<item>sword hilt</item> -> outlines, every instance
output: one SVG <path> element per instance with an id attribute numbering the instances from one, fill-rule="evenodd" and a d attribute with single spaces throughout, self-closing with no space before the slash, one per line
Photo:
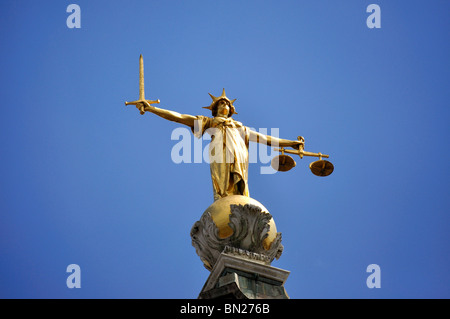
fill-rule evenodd
<path id="1" fill-rule="evenodd" d="M 142 103 L 143 102 L 142 100 L 138 100 L 138 101 L 129 102 L 125 102 L 125 105 L 134 105 L 136 106 Z M 158 100 L 144 100 L 147 102 L 151 105 L 152 104 L 159 104 L 160 102 L 159 98 Z M 139 110 L 140 110 L 140 114 L 143 115 L 145 113 L 144 106 L 141 106 Z"/>

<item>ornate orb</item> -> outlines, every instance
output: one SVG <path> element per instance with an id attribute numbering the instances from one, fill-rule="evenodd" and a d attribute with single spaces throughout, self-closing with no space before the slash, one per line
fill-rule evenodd
<path id="1" fill-rule="evenodd" d="M 242 205 L 250 204 L 261 208 L 261 212 L 269 213 L 268 211 L 261 203 L 256 200 L 246 196 L 236 195 L 232 195 L 220 199 L 216 201 L 205 210 L 205 213 L 208 212 L 211 214 L 212 219 L 217 227 L 219 231 L 219 238 L 225 238 L 230 237 L 233 233 L 233 229 L 229 226 L 231 213 L 230 206 L 231 204 Z M 276 226 L 272 217 L 269 222 L 269 229 L 268 236 L 264 239 L 263 244 L 265 249 L 267 250 L 270 248 L 271 244 L 276 237 L 277 233 Z"/>
<path id="2" fill-rule="evenodd" d="M 224 251 L 225 247 L 237 249 L 251 253 L 270 265 L 274 258 L 279 258 L 283 249 L 281 242 L 281 233 L 277 233 L 275 222 L 266 208 L 256 200 L 246 196 L 236 195 L 232 195 L 220 199 L 216 201 L 205 210 L 200 220 L 193 225 L 191 232 L 192 243 L 204 264 L 207 269 L 211 270 L 220 254 Z"/>

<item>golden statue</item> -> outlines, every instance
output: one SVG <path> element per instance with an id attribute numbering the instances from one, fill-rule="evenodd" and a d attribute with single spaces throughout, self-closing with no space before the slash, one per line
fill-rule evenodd
<path id="1" fill-rule="evenodd" d="M 240 195 L 249 196 L 248 181 L 248 172 L 249 156 L 248 152 L 249 142 L 259 142 L 270 146 L 273 145 L 283 147 L 293 147 L 298 149 L 302 141 L 281 139 L 271 136 L 261 134 L 251 130 L 240 122 L 231 119 L 233 114 L 237 114 L 233 104 L 235 100 L 231 100 L 225 96 L 225 90 L 223 90 L 222 95 L 218 97 L 211 95 L 212 101 L 211 105 L 205 108 L 212 110 L 212 117 L 202 116 L 193 116 L 155 107 L 145 100 L 139 102 L 135 106 L 142 112 L 151 112 L 165 119 L 185 125 L 191 128 L 195 136 L 199 138 L 206 132 L 211 133 L 212 137 L 210 145 L 210 168 L 214 194 L 214 200 L 231 195 Z"/>
<path id="2" fill-rule="evenodd" d="M 212 111 L 212 117 L 181 114 L 177 112 L 156 107 L 151 104 L 160 104 L 159 100 L 146 100 L 144 92 L 144 82 L 143 59 L 141 54 L 140 59 L 140 72 L 139 79 L 140 97 L 138 101 L 124 103 L 128 105 L 135 105 L 141 113 L 150 112 L 170 121 L 176 122 L 190 127 L 195 136 L 199 139 L 206 131 L 211 135 L 210 152 L 210 169 L 215 200 L 232 195 L 241 195 L 249 197 L 248 176 L 249 153 L 248 155 L 249 142 L 255 142 L 270 146 L 281 147 L 278 151 L 283 153 L 272 161 L 272 166 L 279 171 L 286 171 L 295 166 L 295 161 L 284 152 L 302 156 L 320 156 L 320 164 L 315 170 L 323 171 L 315 175 L 325 176 L 329 174 L 331 162 L 321 161 L 321 157 L 329 157 L 320 153 L 312 153 L 303 151 L 304 140 L 301 136 L 296 140 L 288 140 L 262 134 L 252 130 L 232 118 L 233 114 L 237 114 L 234 104 L 236 99 L 230 100 L 223 89 L 221 96 L 216 97 L 209 93 L 213 102 L 205 108 Z M 291 147 L 295 150 L 285 150 L 284 147 Z M 310 169 L 314 172 L 312 165 Z"/>
<path id="3" fill-rule="evenodd" d="M 143 59 L 140 55 L 139 70 L 139 100 L 132 102 L 125 102 L 126 105 L 135 105 L 141 114 L 150 112 L 170 121 L 176 122 L 190 127 L 195 137 L 200 138 L 206 133 L 212 136 L 209 148 L 210 170 L 213 188 L 214 201 L 204 212 L 200 220 L 195 223 L 191 230 L 192 244 L 207 269 L 213 270 L 217 261 L 224 252 L 235 254 L 250 258 L 255 258 L 264 264 L 269 265 L 274 258 L 279 258 L 283 250 L 281 242 L 281 233 L 277 232 L 275 222 L 266 208 L 255 199 L 250 198 L 248 185 L 249 143 L 256 142 L 275 147 L 282 154 L 272 159 L 271 167 L 279 171 L 288 171 L 297 165 L 293 158 L 285 153 L 299 155 L 301 159 L 305 156 L 319 157 L 319 160 L 310 164 L 311 171 L 317 176 L 327 176 L 331 174 L 334 168 L 332 164 L 321 157 L 328 158 L 328 155 L 304 151 L 304 138 L 300 136 L 295 140 L 289 140 L 262 134 L 251 130 L 231 117 L 237 113 L 234 105 L 235 99 L 228 99 L 224 89 L 219 97 L 209 94 L 213 100 L 210 105 L 204 108 L 211 110 L 213 117 L 187 115 L 153 106 L 152 104 L 160 104 L 160 100 L 146 100 L 144 92 L 144 74 Z M 291 150 L 285 148 L 291 146 Z"/>

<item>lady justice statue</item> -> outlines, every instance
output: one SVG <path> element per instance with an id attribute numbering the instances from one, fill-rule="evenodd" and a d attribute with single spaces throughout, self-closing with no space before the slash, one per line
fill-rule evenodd
<path id="1" fill-rule="evenodd" d="M 209 147 L 210 161 L 210 169 L 215 200 L 232 195 L 238 195 L 249 196 L 248 179 L 248 173 L 249 153 L 248 155 L 249 142 L 258 142 L 270 146 L 291 147 L 298 148 L 302 142 L 297 140 L 287 140 L 261 134 L 251 130 L 240 122 L 233 119 L 232 115 L 237 113 L 233 104 L 236 99 L 230 100 L 225 93 L 224 88 L 221 96 L 217 97 L 210 94 L 212 101 L 211 105 L 203 107 L 212 111 L 212 117 L 187 115 L 155 107 L 145 100 L 135 106 L 140 110 L 151 112 L 165 119 L 179 123 L 190 127 L 195 136 L 200 138 L 205 132 L 211 134 L 211 142 Z"/>
<path id="2" fill-rule="evenodd" d="M 249 196 L 248 175 L 249 154 L 248 150 L 250 141 L 277 147 L 282 154 L 275 158 L 277 163 L 272 162 L 272 167 L 281 171 L 286 171 L 295 166 L 295 161 L 289 156 L 283 153 L 296 154 L 300 156 L 315 156 L 321 158 L 309 166 L 315 175 L 324 176 L 331 174 L 333 168 L 331 163 L 321 159 L 328 156 L 320 153 L 312 153 L 304 151 L 304 140 L 301 136 L 296 140 L 289 140 L 262 134 L 251 130 L 231 117 L 237 113 L 234 105 L 235 99 L 229 99 L 226 95 L 224 88 L 220 97 L 209 94 L 212 99 L 211 104 L 203 108 L 211 110 L 212 116 L 193 115 L 181 114 L 177 112 L 156 107 L 151 104 L 160 104 L 159 100 L 153 101 L 145 99 L 144 89 L 143 60 L 141 55 L 140 60 L 140 95 L 139 100 L 132 102 L 125 102 L 126 105 L 135 105 L 141 113 L 150 112 L 164 119 L 182 124 L 190 127 L 194 135 L 199 138 L 206 133 L 211 135 L 211 141 L 209 146 L 210 168 L 213 189 L 214 201 L 204 212 L 200 220 L 195 223 L 191 230 L 192 243 L 206 268 L 212 271 L 218 259 L 224 252 L 240 254 L 255 259 L 260 263 L 270 265 L 274 258 L 279 258 L 283 249 L 281 242 L 281 233 L 277 233 L 275 224 L 272 217 L 263 205 Z M 285 150 L 289 146 L 294 150 Z"/>

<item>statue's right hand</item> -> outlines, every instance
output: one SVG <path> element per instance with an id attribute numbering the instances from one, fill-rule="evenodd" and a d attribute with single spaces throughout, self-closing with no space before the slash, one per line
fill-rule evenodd
<path id="1" fill-rule="evenodd" d="M 140 102 L 136 104 L 136 108 L 141 111 L 141 114 L 143 114 L 143 111 L 144 113 L 146 108 L 150 108 L 151 107 L 149 103 L 147 101 L 143 100 L 142 101 L 138 101 Z"/>

